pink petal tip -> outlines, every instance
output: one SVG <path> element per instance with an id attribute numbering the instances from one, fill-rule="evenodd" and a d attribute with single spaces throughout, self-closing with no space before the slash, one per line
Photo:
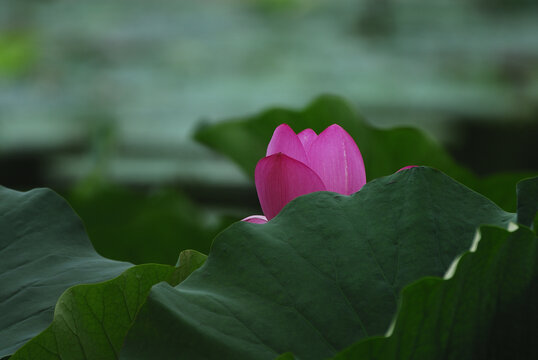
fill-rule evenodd
<path id="1" fill-rule="evenodd" d="M 318 136 L 315 132 L 315 131 L 309 128 L 304 130 L 297 135 L 303 146 L 306 153 L 308 154 L 309 151 L 312 143 Z"/>
<path id="2" fill-rule="evenodd" d="M 419 167 L 416 165 L 411 165 L 403 167 L 396 172 L 398 172 L 409 169 L 415 167 Z"/>
<path id="3" fill-rule="evenodd" d="M 280 124 L 275 130 L 267 148 L 266 157 L 278 153 L 282 153 L 290 157 L 306 164 L 308 163 L 306 153 L 300 139 L 291 128 L 286 124 Z"/>
<path id="4" fill-rule="evenodd" d="M 366 182 L 366 177 L 363 159 L 359 149 L 354 140 L 343 128 L 336 124 L 333 124 L 323 131 L 312 143 L 308 155 L 310 161 L 309 165 L 320 177 L 328 190 L 342 194 L 349 195 L 359 190 Z"/>

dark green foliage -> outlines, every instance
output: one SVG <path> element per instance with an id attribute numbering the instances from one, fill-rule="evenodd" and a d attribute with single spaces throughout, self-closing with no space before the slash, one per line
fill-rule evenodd
<path id="1" fill-rule="evenodd" d="M 65 201 L 51 190 L 39 189 L 23 193 L 0 187 L 0 357 L 11 354 L 22 345 L 47 327 L 53 319 L 54 306 L 62 293 L 71 286 L 82 283 L 94 283 L 116 277 L 132 264 L 107 259 L 100 256 L 95 252 L 80 220 Z"/>
<path id="2" fill-rule="evenodd" d="M 361 338 L 384 333 L 395 313 L 400 289 L 423 276 L 443 276 L 454 258 L 470 247 L 476 227 L 487 222 L 505 227 L 515 216 L 500 209 L 487 199 L 459 184 L 437 170 L 419 167 L 372 181 L 351 197 L 325 192 L 315 193 L 300 197 L 288 204 L 276 218 L 264 225 L 241 223 L 234 224 L 216 238 L 206 264 L 176 288 L 163 283 L 153 287 L 128 336 L 120 357 L 127 359 L 172 358 L 271 359 L 288 350 L 304 359 L 320 359 L 331 356 Z"/>
<path id="3" fill-rule="evenodd" d="M 13 358 L 32 359 L 113 359 L 117 357 L 125 335 L 152 285 L 165 280 L 176 286 L 205 261 L 205 255 L 192 251 L 181 252 L 177 268 L 167 265 L 148 264 L 133 267 L 128 263 L 106 259 L 96 253 L 86 235 L 80 220 L 66 202 L 54 192 L 43 188 L 23 193 L 0 187 L 0 284 L 0 356 L 10 355 L 26 343 Z M 115 279 L 96 284 L 89 284 L 114 278 L 123 273 Z M 53 320 L 54 311 L 54 322 L 40 334 Z"/>
<path id="4" fill-rule="evenodd" d="M 215 217 L 213 222 L 208 221 L 208 216 L 179 192 L 170 190 L 162 190 L 148 194 L 139 193 L 118 187 L 106 186 L 96 186 L 90 190 L 73 192 L 69 197 L 70 203 L 84 221 L 90 238 L 96 249 L 101 255 L 113 259 L 127 261 L 137 264 L 148 263 L 175 264 L 181 251 L 188 249 L 194 249 L 203 253 L 208 253 L 212 240 L 218 231 L 230 223 Z"/>
<path id="5" fill-rule="evenodd" d="M 176 268 L 168 265 L 150 264 L 135 266 L 127 270 L 117 278 L 102 283 L 89 285 L 78 285 L 67 290 L 59 299 L 55 311 L 54 320 L 48 328 L 21 348 L 11 359 L 52 359 L 117 359 L 126 334 L 137 314 L 140 307 L 144 302 L 151 286 L 162 281 L 167 281 L 173 285 L 177 285 L 205 262 L 206 255 L 186 250 L 180 256 L 180 265 Z"/>
<path id="6" fill-rule="evenodd" d="M 469 252 L 462 257 L 452 278 L 445 280 L 437 278 L 426 278 L 404 289 L 400 306 L 393 333 L 389 338 L 374 338 L 359 342 L 336 356 L 334 360 L 357 359 L 488 359 L 534 359 L 538 357 L 536 342 L 538 335 L 538 240 L 533 232 L 523 227 L 512 233 L 502 229 L 490 227 L 481 227 L 481 238 L 476 253 Z"/>
<path id="7" fill-rule="evenodd" d="M 382 130 L 369 126 L 338 98 L 324 96 L 302 111 L 271 110 L 258 116 L 203 128 L 196 135 L 199 140 L 235 159 L 251 176 L 276 126 L 285 121 L 297 131 L 310 127 L 319 132 L 334 122 L 344 127 L 356 140 L 364 156 L 369 182 L 361 191 L 349 197 L 327 192 L 310 194 L 293 200 L 269 223 L 262 225 L 238 222 L 217 235 L 209 257 L 199 253 L 185 248 L 208 251 L 214 235 L 227 224 L 197 208 L 182 194 L 170 190 L 142 194 L 112 187 L 80 188 L 68 196 L 75 209 L 81 214 L 97 251 L 93 249 L 80 220 L 64 200 L 49 190 L 40 189 L 22 193 L 0 187 L 0 358 L 14 354 L 13 359 L 206 359 L 275 359 L 322 359 L 334 356 L 338 359 L 464 359 L 533 358 L 537 356 L 533 341 L 538 335 L 537 238 L 530 228 L 538 222 L 538 178 L 523 180 L 517 187 L 517 215 L 503 211 L 491 201 L 435 169 L 421 166 L 396 173 L 403 165 L 431 165 L 492 199 L 506 209 L 516 209 L 515 182 L 524 174 L 502 174 L 481 179 L 455 164 L 443 149 L 419 131 L 410 128 Z M 468 252 L 478 227 L 482 235 L 476 251 Z M 503 229 L 516 220 L 521 227 L 513 233 Z M 383 337 L 395 319 L 391 337 Z"/>

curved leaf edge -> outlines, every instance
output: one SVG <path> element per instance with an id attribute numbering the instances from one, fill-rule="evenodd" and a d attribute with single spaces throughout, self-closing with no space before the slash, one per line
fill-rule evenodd
<path id="1" fill-rule="evenodd" d="M 417 166 L 413 168 L 405 170 L 403 171 L 419 171 L 428 170 L 442 174 L 464 188 L 473 193 L 477 196 L 482 198 L 491 202 L 496 206 L 498 211 L 507 214 L 508 216 L 505 220 L 507 225 L 512 222 L 517 222 L 517 213 L 507 212 L 486 196 L 454 178 L 440 170 L 436 168 L 427 166 Z M 328 191 L 323 191 L 324 193 L 328 193 L 337 198 L 346 197 L 352 197 L 360 196 L 361 191 L 363 191 L 378 182 L 395 176 L 399 176 L 399 172 L 395 172 L 395 173 L 372 180 L 368 182 L 358 191 L 350 195 L 345 195 Z M 294 207 L 296 203 L 310 197 L 315 197 L 318 192 L 314 192 L 300 196 L 292 200 L 283 207 L 282 209 L 271 221 L 277 222 L 280 217 L 287 216 L 286 214 L 290 208 Z M 239 221 L 229 226 L 228 228 L 235 226 L 263 226 L 266 224 L 252 224 L 247 222 Z M 227 229 L 225 229 L 213 239 L 213 242 L 220 238 L 220 234 Z M 489 225 L 491 224 L 485 223 L 482 225 Z"/>
<path id="2" fill-rule="evenodd" d="M 311 193 L 297 198 L 292 201 L 283 209 L 279 215 L 266 224 L 254 224 L 243 222 L 237 222 L 230 227 L 234 228 L 239 234 L 245 228 L 245 232 L 256 229 L 263 231 L 263 227 L 274 225 L 277 228 L 279 220 L 287 216 L 286 213 L 291 212 L 297 202 L 304 202 L 309 200 L 313 200 L 312 203 L 316 203 L 313 198 L 318 197 L 320 193 Z M 418 167 L 407 170 L 407 174 L 409 174 L 413 172 L 424 172 L 440 174 L 448 180 L 455 181 L 437 169 L 425 167 Z M 379 181 L 390 182 L 392 177 L 398 177 L 407 176 L 403 171 L 392 175 L 374 180 L 365 186 L 366 189 Z M 331 197 L 343 199 L 360 196 L 362 190 L 350 196 L 343 195 L 335 193 L 325 192 L 324 193 L 323 197 Z M 222 249 L 226 247 L 226 244 L 221 236 L 217 236 L 214 242 L 214 244 Z M 515 217 L 515 214 L 506 214 L 503 220 L 507 220 L 503 224 L 508 224 L 508 221 L 513 221 Z M 479 193 L 470 189 L 463 185 L 464 188 L 475 194 L 479 197 L 486 199 L 486 197 Z M 141 338 L 140 334 L 135 335 L 131 339 Z M 497 206 L 496 206 L 499 212 L 506 213 Z M 472 238 L 472 232 L 469 238 L 469 246 Z M 132 353 L 126 353 L 126 359 L 128 356 Z M 213 259 L 210 253 L 209 259 Z M 221 246 L 221 241 L 225 246 Z M 466 250 L 463 247 L 461 251 Z M 209 263 L 205 266 L 209 266 Z M 166 284 L 162 284 L 167 287 Z M 390 316 L 392 316 L 392 310 Z"/>
<path id="3" fill-rule="evenodd" d="M 161 282 L 166 282 L 172 286 L 176 286 L 188 277 L 193 272 L 203 265 L 207 256 L 195 250 L 185 250 L 181 252 L 176 266 L 161 264 L 142 264 L 132 266 L 115 278 L 97 283 L 87 284 L 79 284 L 66 289 L 59 298 L 56 304 L 52 323 L 44 330 L 17 350 L 9 359 L 13 360 L 22 359 L 57 359 L 66 358 L 60 354 L 65 349 L 59 349 L 56 334 L 61 324 L 66 322 L 64 307 L 76 302 L 77 298 L 83 298 L 88 292 L 103 290 L 108 287 L 121 287 L 127 281 L 135 279 L 141 281 L 144 276 L 148 277 L 153 274 L 155 278 L 146 286 L 142 289 L 141 294 L 137 294 L 137 300 L 143 299 L 136 304 L 136 308 L 125 331 L 120 335 L 121 341 L 114 342 L 110 341 L 109 344 L 113 351 L 105 354 L 98 349 L 91 349 L 94 353 L 94 357 L 89 356 L 84 352 L 83 345 L 79 337 L 78 328 L 72 333 L 78 340 L 84 358 L 113 359 L 117 358 L 125 337 L 129 328 L 134 322 L 152 287 Z M 101 293 L 101 302 L 106 302 L 105 295 Z M 81 314 L 70 313 L 71 318 Z M 88 322 L 82 323 L 89 328 Z M 124 306 L 128 307 L 126 298 Z M 89 301 L 87 305 L 91 308 Z M 110 334 L 105 334 L 108 338 Z"/>
<path id="4" fill-rule="evenodd" d="M 470 249 L 455 259 L 453 265 L 453 271 L 448 271 L 443 278 L 432 276 L 424 277 L 415 281 L 404 287 L 400 293 L 398 308 L 393 321 L 384 336 L 372 336 L 358 341 L 334 356 L 329 360 L 343 360 L 366 359 L 378 360 L 385 359 L 393 359 L 398 358 L 393 356 L 385 356 L 374 353 L 375 350 L 389 346 L 389 342 L 394 339 L 397 330 L 401 331 L 401 323 L 399 320 L 402 316 L 403 305 L 407 302 L 413 302 L 416 298 L 415 293 L 420 293 L 422 289 L 426 288 L 432 291 L 436 288 L 451 286 L 461 271 L 465 271 L 464 267 L 470 263 L 483 252 L 491 250 L 485 248 L 492 244 L 483 244 L 479 237 Z M 510 233 L 521 234 L 530 238 L 534 236 L 534 250 L 538 249 L 538 238 L 535 231 L 524 225 L 516 225 L 512 222 L 508 229 L 490 225 L 484 225 L 478 228 L 476 233 L 489 232 L 503 232 L 506 237 L 502 242 L 504 244 L 510 241 L 517 241 L 521 239 L 511 239 Z M 292 353 L 288 352 L 279 356 L 274 360 L 291 360 L 298 359 Z M 523 349 L 522 352 L 529 351 L 529 349 Z"/>

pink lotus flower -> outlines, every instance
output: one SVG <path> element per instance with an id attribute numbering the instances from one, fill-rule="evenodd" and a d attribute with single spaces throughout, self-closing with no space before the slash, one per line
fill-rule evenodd
<path id="1" fill-rule="evenodd" d="M 299 196 L 318 191 L 330 191 L 342 194 L 349 195 L 359 190 L 366 182 L 365 170 L 362 156 L 352 137 L 339 125 L 333 124 L 318 135 L 311 129 L 307 129 L 297 134 L 286 124 L 281 124 L 275 130 L 267 149 L 266 156 L 258 162 L 255 171 L 255 183 L 262 210 L 265 216 L 255 214 L 242 220 L 253 223 L 264 223 L 276 216 L 287 203 Z"/>

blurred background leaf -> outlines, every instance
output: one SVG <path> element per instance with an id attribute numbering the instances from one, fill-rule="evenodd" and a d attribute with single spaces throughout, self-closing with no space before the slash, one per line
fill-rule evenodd
<path id="1" fill-rule="evenodd" d="M 31 67 L 36 59 L 36 50 L 35 45 L 30 35 L 22 33 L 0 33 L 0 77 L 7 76 L 21 76 Z"/>
<path id="2" fill-rule="evenodd" d="M 451 149 L 456 159 L 482 175 L 505 170 L 538 170 L 534 140 L 537 136 L 538 68 L 538 7 L 534 1 L 483 1 L 411 0 L 403 2 L 392 0 L 264 0 L 152 1 L 98 0 L 86 3 L 65 0 L 35 1 L 3 0 L 0 7 L 0 184 L 20 189 L 47 185 L 61 191 L 86 178 L 95 166 L 95 138 L 114 133 L 103 174 L 111 182 L 129 186 L 212 184 L 249 188 L 248 182 L 233 164 L 199 146 L 189 138 L 200 122 L 243 116 L 273 106 L 300 108 L 320 94 L 331 93 L 344 97 L 376 127 L 411 125 L 420 127 Z"/>
<path id="3" fill-rule="evenodd" d="M 297 133 L 306 128 L 313 128 L 318 134 L 333 123 L 338 123 L 354 138 L 361 151 L 364 160 L 368 181 L 390 174 L 407 165 L 422 165 L 435 167 L 494 201 L 500 206 L 510 211 L 516 211 L 516 199 L 514 190 L 518 181 L 530 175 L 529 173 L 510 173 L 493 175 L 483 178 L 476 177 L 472 172 L 457 164 L 443 148 L 424 132 L 414 128 L 379 129 L 370 125 L 360 116 L 342 99 L 332 96 L 319 97 L 303 110 L 274 109 L 243 119 L 234 119 L 213 125 L 201 127 L 195 135 L 196 139 L 237 162 L 246 173 L 253 177 L 256 164 L 266 154 L 266 147 L 276 126 L 282 123 L 288 123 Z"/>
<path id="4" fill-rule="evenodd" d="M 136 264 L 151 263 L 176 265 L 180 251 L 192 249 L 208 254 L 214 235 L 237 219 L 231 216 L 225 217 L 201 210 L 180 192 L 169 189 L 161 189 L 148 193 L 134 191 L 111 185 L 104 185 L 90 190 L 79 188 L 68 196 L 68 200 L 83 220 L 95 249 L 103 256 L 118 260 L 129 261 Z"/>
<path id="5" fill-rule="evenodd" d="M 463 165 L 481 176 L 501 171 L 538 171 L 535 140 L 538 136 L 538 8 L 535 2 L 524 0 L 515 1 L 383 0 L 263 0 L 151 1 L 95 0 L 87 3 L 64 0 L 0 0 L 0 184 L 20 190 L 46 186 L 66 195 L 83 218 L 99 253 L 136 262 L 149 260 L 173 264 L 174 258 L 143 251 L 150 222 L 139 219 L 159 218 L 158 234 L 164 248 L 188 245 L 204 252 L 215 233 L 229 222 L 260 211 L 252 181 L 235 163 L 193 141 L 191 136 L 201 124 L 214 124 L 224 119 L 241 118 L 271 107 L 300 108 L 322 93 L 341 95 L 377 129 L 399 126 L 416 126 L 428 134 L 428 145 L 435 140 Z M 478 183 L 455 175 L 452 159 L 436 150 L 436 166 L 490 197 L 507 209 L 515 209 L 513 193 L 497 192 L 495 188 L 512 189 L 512 174 L 483 179 Z M 375 143 L 392 134 L 377 130 L 359 140 L 369 157 L 370 178 L 395 171 L 394 165 L 410 159 L 394 151 L 374 155 Z M 134 249 L 129 255 L 117 253 L 111 240 L 122 226 Z M 413 141 L 415 130 L 405 130 L 412 136 L 402 142 L 423 154 L 433 148 L 421 148 Z M 252 149 L 238 142 L 230 145 L 259 155 L 266 144 L 258 143 Z M 111 201 L 126 202 L 127 208 Z M 127 225 L 137 230 L 127 233 Z M 115 228 L 110 219 L 118 219 Z"/>

